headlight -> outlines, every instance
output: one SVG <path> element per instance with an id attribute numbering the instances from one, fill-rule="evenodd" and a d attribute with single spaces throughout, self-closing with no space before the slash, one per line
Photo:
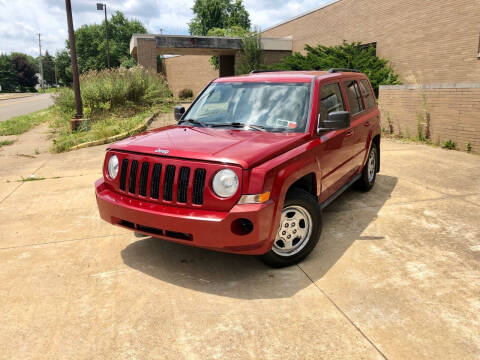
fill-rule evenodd
<path id="1" fill-rule="evenodd" d="M 237 191 L 239 183 L 238 177 L 235 172 L 229 169 L 225 169 L 217 172 L 213 179 L 212 186 L 215 193 L 217 196 L 225 198 L 232 197 Z"/>
<path id="2" fill-rule="evenodd" d="M 119 163 L 118 159 L 116 155 L 113 155 L 109 158 L 108 163 L 108 173 L 109 177 L 113 180 L 117 177 L 119 165 Z"/>

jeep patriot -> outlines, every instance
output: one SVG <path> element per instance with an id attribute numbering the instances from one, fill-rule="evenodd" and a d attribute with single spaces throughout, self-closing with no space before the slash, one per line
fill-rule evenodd
<path id="1" fill-rule="evenodd" d="M 174 109 L 178 124 L 157 129 L 119 141 L 107 149 L 103 170 L 103 177 L 96 182 L 96 195 L 100 216 L 107 221 L 143 234 L 179 243 L 231 253 L 257 255 L 270 266 L 280 267 L 298 263 L 310 253 L 318 242 L 322 228 L 322 209 L 352 184 L 366 192 L 373 187 L 380 164 L 380 117 L 372 87 L 367 77 L 355 70 L 332 69 L 327 72 L 311 71 L 253 72 L 247 75 L 220 78 L 213 81 L 204 89 L 187 110 L 179 106 Z"/>

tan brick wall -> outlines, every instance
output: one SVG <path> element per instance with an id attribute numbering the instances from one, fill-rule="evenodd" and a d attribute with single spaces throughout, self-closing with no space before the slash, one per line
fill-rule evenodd
<path id="1" fill-rule="evenodd" d="M 430 113 L 431 124 L 430 128 L 432 142 L 440 144 L 447 140 L 455 141 L 459 150 L 465 151 L 467 142 L 472 143 L 472 150 L 480 153 L 480 83 L 475 84 L 471 83 L 462 85 L 456 84 L 443 84 L 439 86 L 429 86 L 423 89 L 404 86 L 380 87 L 379 103 L 382 114 L 382 127 L 388 129 L 388 118 L 392 122 L 395 135 L 400 132 L 405 136 L 417 137 L 418 116 L 425 120 L 425 111 Z"/>
<path id="2" fill-rule="evenodd" d="M 185 56 L 179 56 L 165 59 L 166 75 L 170 90 L 173 92 L 174 96 L 178 96 L 179 92 L 184 88 L 188 88 L 192 89 L 194 96 L 198 95 L 208 83 L 219 76 L 218 70 L 214 70 L 213 66 L 209 63 L 210 56 L 196 55 L 189 55 Z"/>
<path id="3" fill-rule="evenodd" d="M 480 82 L 480 59 L 477 58 L 480 32 L 480 4 L 479 0 L 356 0 L 341 0 L 319 10 L 263 32 L 262 36 L 269 37 L 293 36 L 293 50 L 302 52 L 306 44 L 314 46 L 320 44 L 328 46 L 339 44 L 343 41 L 357 41 L 365 43 L 376 42 L 378 55 L 389 60 L 396 71 L 401 77 L 402 82 L 422 84 L 446 82 Z"/>

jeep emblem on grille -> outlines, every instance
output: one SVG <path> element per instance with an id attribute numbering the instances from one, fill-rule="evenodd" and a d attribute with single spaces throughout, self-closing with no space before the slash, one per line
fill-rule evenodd
<path id="1" fill-rule="evenodd" d="M 169 150 L 159 148 L 155 150 L 155 152 L 163 155 L 167 155 L 169 152 Z"/>

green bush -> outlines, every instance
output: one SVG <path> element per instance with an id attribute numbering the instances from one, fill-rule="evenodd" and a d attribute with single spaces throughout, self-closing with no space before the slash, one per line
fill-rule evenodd
<path id="1" fill-rule="evenodd" d="M 191 89 L 187 88 L 183 89 L 179 92 L 179 98 L 183 100 L 184 99 L 188 99 L 193 97 L 193 91 Z"/>
<path id="2" fill-rule="evenodd" d="M 90 71 L 80 77 L 81 92 L 85 115 L 93 118 L 105 111 L 113 111 L 124 107 L 139 106 L 149 106 L 162 103 L 167 98 L 172 96 L 168 88 L 166 83 L 161 75 L 144 70 L 141 66 L 136 66 L 128 69 L 121 67 L 109 70 L 95 71 Z M 64 114 L 72 115 L 75 111 L 75 105 L 72 89 L 64 89 L 55 96 L 55 103 Z"/>
<path id="3" fill-rule="evenodd" d="M 348 43 L 344 41 L 342 45 L 328 47 L 320 45 L 316 47 L 305 46 L 306 55 L 297 52 L 292 55 L 285 57 L 282 62 L 272 66 L 273 69 L 280 70 L 327 70 L 331 68 L 347 68 L 356 69 L 364 73 L 368 76 L 378 97 L 378 90 L 380 85 L 386 85 L 399 84 L 398 75 L 396 75 L 386 59 L 380 58 L 376 56 L 376 50 L 374 46 L 363 45 L 360 43 Z"/>
<path id="4" fill-rule="evenodd" d="M 448 149 L 451 150 L 455 150 L 456 148 L 456 143 L 452 140 L 451 139 L 444 141 L 442 144 L 442 148 Z"/>

